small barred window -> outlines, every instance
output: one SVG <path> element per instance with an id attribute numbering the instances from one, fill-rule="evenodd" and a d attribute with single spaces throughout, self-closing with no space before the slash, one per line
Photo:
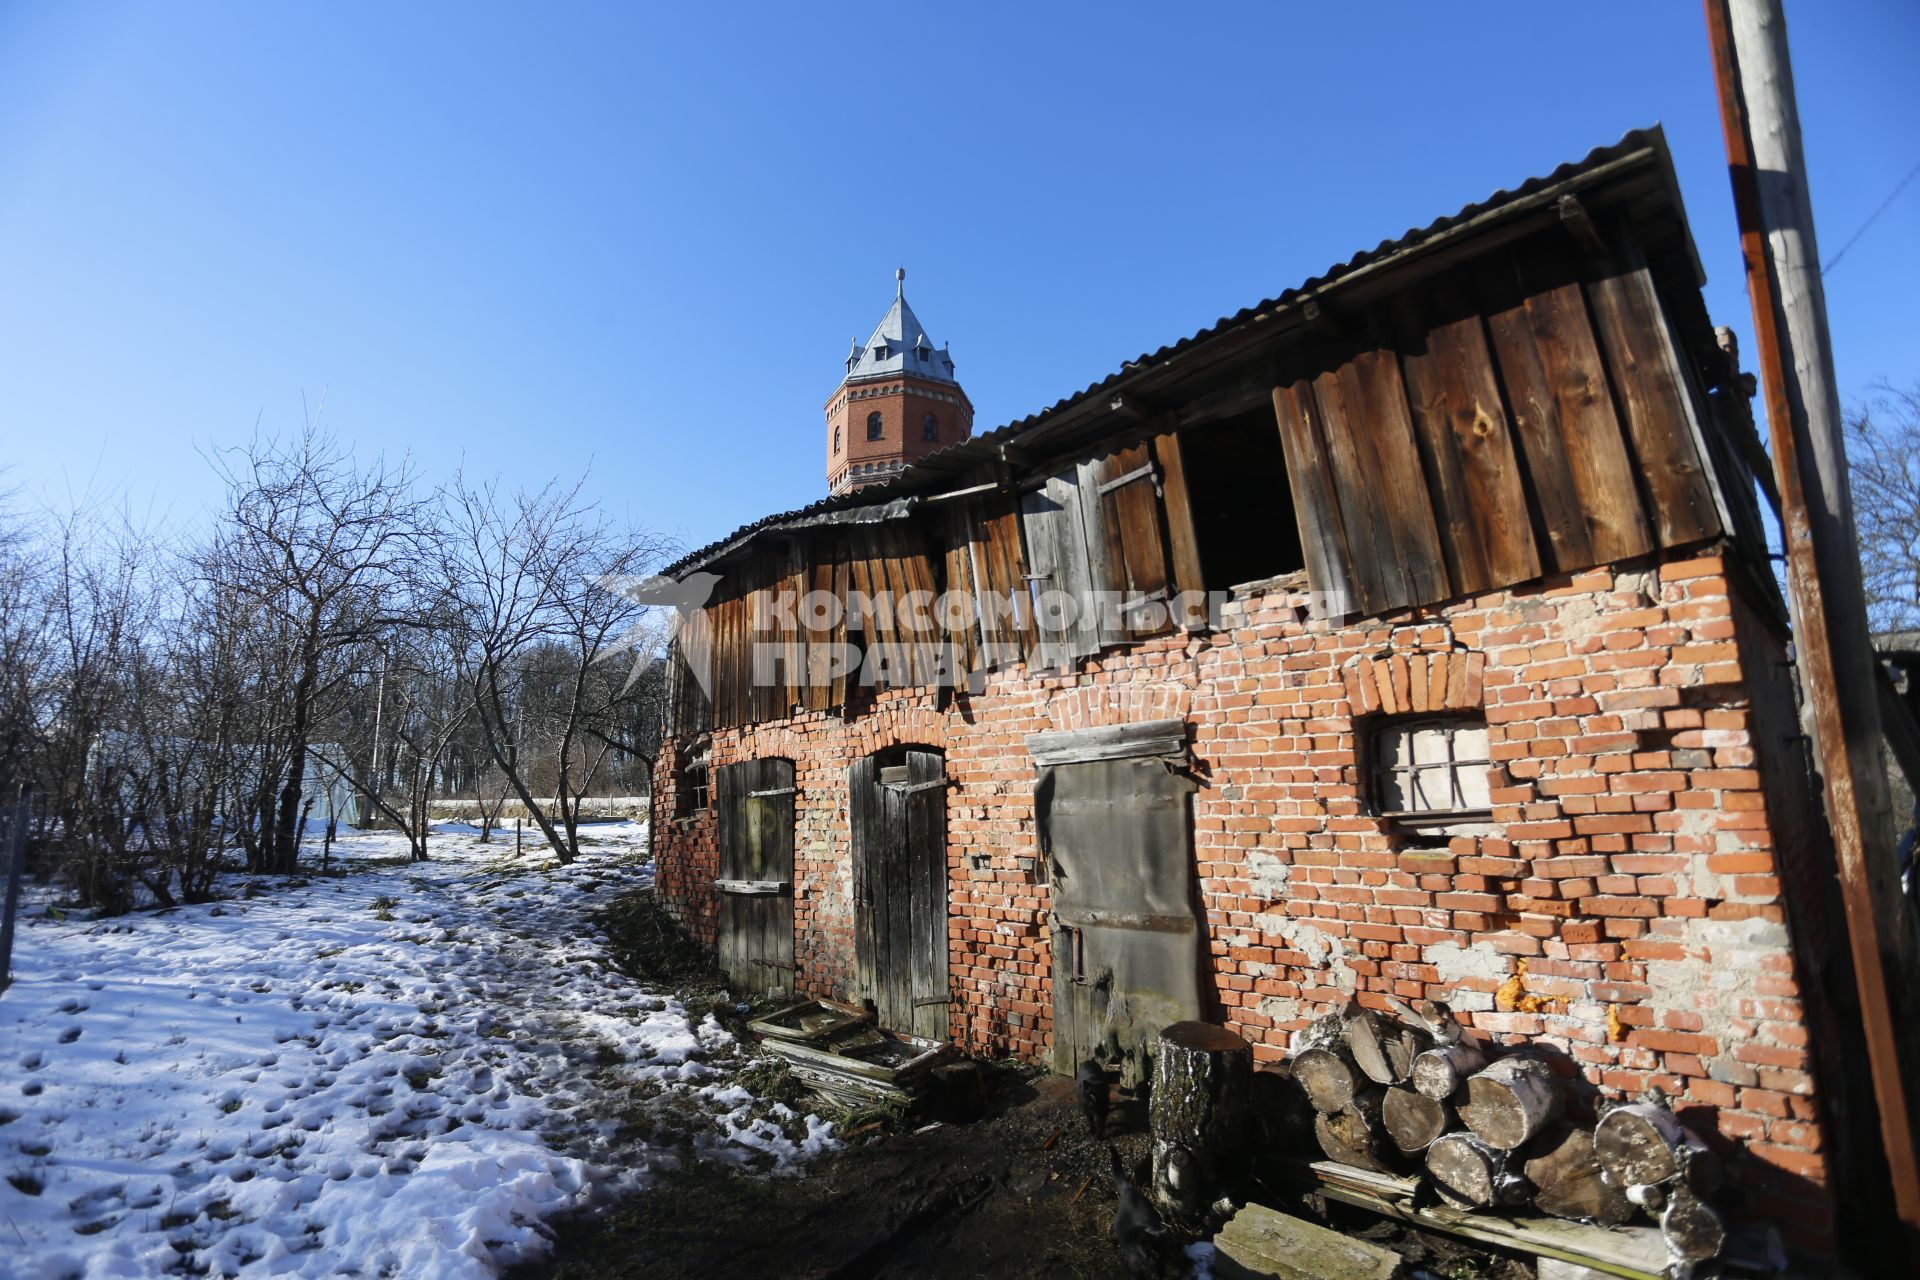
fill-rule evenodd
<path id="1" fill-rule="evenodd" d="M 1444 716 L 1389 722 L 1369 730 L 1371 796 L 1374 812 L 1382 816 L 1483 817 L 1490 809 L 1488 774 L 1490 761 L 1486 722 L 1480 716 Z"/>

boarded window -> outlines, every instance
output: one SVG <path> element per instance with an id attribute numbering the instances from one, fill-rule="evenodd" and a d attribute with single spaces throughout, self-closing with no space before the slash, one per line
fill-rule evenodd
<path id="1" fill-rule="evenodd" d="M 1489 754 L 1486 721 L 1480 716 L 1450 716 L 1386 722 L 1368 731 L 1371 795 L 1374 811 L 1381 816 L 1459 817 L 1484 816 L 1490 809 L 1488 781 Z"/>

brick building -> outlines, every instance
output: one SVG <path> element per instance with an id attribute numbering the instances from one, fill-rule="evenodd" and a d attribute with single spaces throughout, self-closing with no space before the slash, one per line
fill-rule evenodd
<path id="1" fill-rule="evenodd" d="M 758 522 L 674 566 L 720 575 L 717 594 L 679 639 L 676 725 L 656 777 L 658 892 L 743 987 L 867 1001 L 885 1024 L 1067 1068 L 1094 1045 L 1126 1054 L 1175 1017 L 1224 1021 L 1276 1061 L 1311 1018 L 1344 1002 L 1439 996 L 1483 1034 L 1548 1056 L 1587 1107 L 1659 1084 L 1728 1156 L 1749 1213 L 1771 1217 L 1799 1247 L 1828 1251 L 1844 1213 L 1870 1203 L 1877 1154 L 1858 1032 L 1837 1009 L 1848 980 L 1842 922 L 1796 719 L 1783 606 L 1768 570 L 1752 467 L 1759 454 L 1737 371 L 1716 344 L 1663 137 L 1643 132 L 1378 248 L 1153 354 L 1036 415 L 912 461 L 886 483 Z M 888 613 L 782 604 L 849 601 L 884 591 L 924 600 Z M 863 418 L 848 395 L 868 354 L 854 354 L 829 423 Z M 1007 610 L 944 608 L 947 592 L 1014 602 Z M 1044 591 L 1108 599 L 1069 618 Z"/>
<path id="2" fill-rule="evenodd" d="M 904 296 L 904 268 L 896 271 L 897 297 L 866 343 L 855 339 L 846 360 L 846 374 L 825 405 L 827 472 L 830 493 L 840 494 L 892 479 L 913 461 L 971 436 L 973 407 L 955 378 L 951 352 L 946 346 L 936 349 Z"/>

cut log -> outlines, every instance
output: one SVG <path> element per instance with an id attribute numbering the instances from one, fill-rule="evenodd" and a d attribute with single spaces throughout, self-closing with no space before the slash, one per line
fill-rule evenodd
<path id="1" fill-rule="evenodd" d="M 1614 1107 L 1601 1119 L 1595 1130 L 1595 1154 L 1609 1182 L 1626 1192 L 1636 1187 L 1663 1187 L 1678 1180 L 1699 1195 L 1710 1195 L 1721 1186 L 1723 1170 L 1717 1158 L 1699 1137 L 1685 1128 L 1661 1098 Z"/>
<path id="2" fill-rule="evenodd" d="M 1539 1211 L 1553 1216 L 1614 1226 L 1630 1220 L 1635 1208 L 1622 1189 L 1606 1182 L 1595 1154 L 1593 1136 L 1583 1128 L 1557 1124 L 1530 1144 L 1522 1172 L 1535 1189 L 1533 1204 Z"/>
<path id="3" fill-rule="evenodd" d="M 1684 1185 L 1677 1185 L 1670 1191 L 1665 1209 L 1660 1217 L 1661 1231 L 1670 1255 L 1676 1263 L 1686 1267 L 1718 1257 L 1726 1241 L 1726 1227 L 1719 1213 Z"/>
<path id="4" fill-rule="evenodd" d="M 1432 1184 L 1443 1200 L 1461 1209 L 1483 1209 L 1525 1203 L 1528 1194 L 1525 1180 L 1509 1170 L 1509 1152 L 1486 1143 L 1469 1133 L 1456 1132 L 1443 1135 L 1426 1149 L 1426 1167 Z"/>
<path id="5" fill-rule="evenodd" d="M 1338 1111 L 1350 1105 L 1355 1095 L 1367 1086 L 1366 1079 L 1354 1061 L 1346 1043 L 1344 1019 L 1335 1013 L 1318 1019 L 1301 1034 L 1291 1062 L 1294 1077 L 1316 1110 L 1323 1113 Z"/>
<path id="6" fill-rule="evenodd" d="M 1162 1213 L 1191 1218 L 1226 1189 L 1237 1172 L 1250 1135 L 1252 1073 L 1252 1049 L 1246 1040 L 1225 1028 L 1189 1020 L 1167 1026 L 1154 1043 L 1154 1074 L 1147 1115 L 1153 1137 L 1153 1195 Z"/>
<path id="7" fill-rule="evenodd" d="M 1388 1136 L 1399 1150 L 1410 1155 L 1423 1151 L 1451 1127 L 1455 1118 L 1452 1107 L 1443 1100 L 1437 1100 L 1406 1088 L 1394 1087 L 1385 1091 L 1382 1107 L 1382 1122 Z"/>
<path id="8" fill-rule="evenodd" d="M 1368 1078 L 1378 1084 L 1389 1085 L 1404 1083 L 1409 1077 L 1413 1060 L 1430 1042 L 1422 1032 L 1383 1017 L 1375 1011 L 1354 1006 L 1347 1015 L 1345 1028 L 1347 1045 L 1355 1063 Z"/>
<path id="9" fill-rule="evenodd" d="M 1414 1088 L 1429 1098 L 1448 1099 L 1458 1092 L 1465 1080 L 1487 1063 L 1484 1047 L 1478 1040 L 1464 1037 L 1452 1043 L 1437 1045 L 1416 1056 L 1410 1078 Z"/>
<path id="10" fill-rule="evenodd" d="M 1392 1172 L 1381 1148 L 1383 1129 L 1381 1114 L 1383 1091 L 1375 1088 L 1356 1093 L 1349 1105 L 1337 1111 L 1317 1113 L 1314 1125 L 1316 1137 L 1328 1158 L 1353 1167 L 1381 1172 Z"/>
<path id="11" fill-rule="evenodd" d="M 1509 1057 L 1493 1062 L 1468 1080 L 1466 1101 L 1459 1109 L 1461 1118 L 1479 1139 L 1501 1150 L 1515 1150 L 1539 1134 L 1559 1113 L 1562 1103 L 1561 1085 L 1545 1063 L 1526 1057 Z"/>

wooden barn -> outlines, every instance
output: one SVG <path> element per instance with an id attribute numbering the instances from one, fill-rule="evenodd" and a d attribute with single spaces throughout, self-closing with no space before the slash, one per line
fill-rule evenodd
<path id="1" fill-rule="evenodd" d="M 1845 1188 L 1872 1177 L 1857 1033 L 1837 1011 L 1846 958 L 1828 845 L 1816 818 L 1761 518 L 1767 472 L 1737 365 L 1716 339 L 1663 135 L 1644 131 L 1373 249 L 1156 352 L 1038 413 L 911 462 L 894 480 L 760 521 L 674 565 L 672 576 L 714 575 L 712 593 L 679 631 L 674 727 L 656 780 L 658 894 L 748 993 L 826 996 L 872 1007 L 881 1025 L 1063 1068 L 1099 1051 L 1137 1073 L 1140 1046 L 1169 1022 L 1197 1018 L 1231 1027 L 1273 1062 L 1326 1010 L 1441 997 L 1480 1035 L 1545 1056 L 1588 1109 L 1657 1085 L 1727 1154 L 1749 1211 L 1776 1219 L 1803 1248 L 1830 1249 Z"/>

